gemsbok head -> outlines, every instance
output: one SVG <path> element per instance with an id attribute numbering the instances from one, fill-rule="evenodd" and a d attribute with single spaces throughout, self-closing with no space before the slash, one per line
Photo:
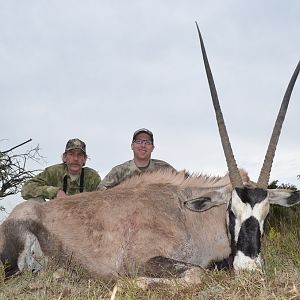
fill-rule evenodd
<path id="1" fill-rule="evenodd" d="M 260 255 L 264 221 L 269 211 L 270 204 L 276 204 L 286 206 L 291 206 L 299 202 L 299 191 L 294 192 L 289 190 L 267 189 L 274 157 L 281 130 L 286 113 L 293 88 L 299 73 L 300 65 L 299 61 L 296 68 L 289 83 L 281 104 L 264 160 L 256 185 L 245 185 L 240 175 L 230 142 L 220 105 L 217 92 L 201 34 L 197 22 L 196 24 L 198 32 L 203 59 L 215 113 L 222 145 L 226 160 L 231 184 L 233 189 L 231 198 L 228 204 L 228 210 L 227 223 L 231 245 L 233 261 L 233 265 L 235 269 L 255 269 L 261 266 L 261 259 Z M 197 209 L 200 199 L 188 203 L 189 209 Z M 212 201 L 208 206 L 215 205 Z"/>

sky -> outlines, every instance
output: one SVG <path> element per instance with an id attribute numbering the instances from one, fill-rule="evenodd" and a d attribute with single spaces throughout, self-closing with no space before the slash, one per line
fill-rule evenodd
<path id="1" fill-rule="evenodd" d="M 97 170 L 103 178 L 112 167 L 133 158 L 130 146 L 133 132 L 143 126 L 154 132 L 155 146 L 152 158 L 165 160 L 179 170 L 185 169 L 189 172 L 222 175 L 228 172 L 218 132 L 201 55 L 195 20 L 201 30 L 214 77 L 225 121 L 238 166 L 247 170 L 252 180 L 257 180 L 281 101 L 291 76 L 300 58 L 300 2 L 296 0 L 283 1 L 203 0 L 180 1 L 176 0 L 127 1 L 115 0 L 62 0 L 10 1 L 0 0 L 0 73 L 1 125 L 0 150 L 6 150 L 30 138 L 32 142 L 15 152 L 39 146 L 44 161 L 32 167 L 40 169 L 61 162 L 61 157 L 68 139 L 77 137 L 86 142 L 89 159 L 86 165 Z M 300 83 L 298 78 L 294 89 L 276 153 L 270 179 L 300 186 L 297 176 L 300 172 L 300 141 L 299 137 L 300 119 Z M 21 200 L 20 194 L 1 202 L 8 210 Z"/>

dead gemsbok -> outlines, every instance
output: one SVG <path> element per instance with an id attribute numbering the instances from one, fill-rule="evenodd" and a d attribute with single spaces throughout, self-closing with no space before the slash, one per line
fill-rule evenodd
<path id="1" fill-rule="evenodd" d="M 230 144 L 201 35 L 197 26 L 205 66 L 223 147 L 228 167 L 228 175 L 223 177 L 195 176 L 186 177 L 184 172 L 175 173 L 160 171 L 130 178 L 114 188 L 101 192 L 85 193 L 56 200 L 52 200 L 44 204 L 33 201 L 27 201 L 17 206 L 0 228 L 0 259 L 5 264 L 8 273 L 27 268 L 38 270 L 42 257 L 53 257 L 58 261 L 63 262 L 71 258 L 73 263 L 81 265 L 91 276 L 109 279 L 125 274 L 131 276 L 166 277 L 171 274 L 183 278 L 199 267 L 206 268 L 213 264 L 220 265 L 225 262 L 237 270 L 241 269 L 252 270 L 261 267 L 261 239 L 263 232 L 263 223 L 269 211 L 270 204 L 289 206 L 299 203 L 300 199 L 299 191 L 283 190 L 268 190 L 267 186 L 277 143 L 289 101 L 300 67 L 299 62 L 290 81 L 281 106 L 257 184 L 250 181 L 246 173 L 238 169 Z"/>

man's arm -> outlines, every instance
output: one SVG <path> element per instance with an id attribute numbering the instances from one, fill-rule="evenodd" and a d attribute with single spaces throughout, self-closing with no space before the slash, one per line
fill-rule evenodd
<path id="1" fill-rule="evenodd" d="M 134 161 L 128 161 L 120 165 L 114 167 L 104 178 L 98 186 L 97 190 L 101 190 L 99 191 L 105 190 L 109 188 L 111 188 L 117 185 L 123 181 L 129 176 L 133 175 L 134 173 L 138 172 L 138 170 L 133 162 Z"/>
<path id="2" fill-rule="evenodd" d="M 97 188 L 98 191 L 102 191 L 112 187 L 118 184 L 119 182 L 118 169 L 117 171 L 114 167 L 104 178 L 100 183 Z"/>
<path id="3" fill-rule="evenodd" d="M 39 197 L 45 199 L 52 199 L 56 197 L 57 193 L 60 189 L 60 187 L 54 186 L 49 183 L 49 172 L 47 169 L 42 172 L 36 176 L 27 181 L 23 186 L 21 192 L 22 197 L 26 200 L 31 198 L 35 198 Z"/>

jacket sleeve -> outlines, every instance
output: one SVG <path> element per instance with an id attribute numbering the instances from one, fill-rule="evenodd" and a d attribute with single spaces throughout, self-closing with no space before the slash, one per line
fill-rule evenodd
<path id="1" fill-rule="evenodd" d="M 115 167 L 104 177 L 104 178 L 100 183 L 97 188 L 98 191 L 102 191 L 112 187 L 120 183 L 120 175 L 119 168 Z"/>
<path id="2" fill-rule="evenodd" d="M 33 198 L 40 197 L 46 199 L 52 199 L 56 197 L 57 193 L 60 188 L 52 185 L 49 182 L 49 172 L 46 168 L 45 170 L 36 176 L 27 181 L 23 186 L 21 192 L 22 197 L 26 200 Z"/>

